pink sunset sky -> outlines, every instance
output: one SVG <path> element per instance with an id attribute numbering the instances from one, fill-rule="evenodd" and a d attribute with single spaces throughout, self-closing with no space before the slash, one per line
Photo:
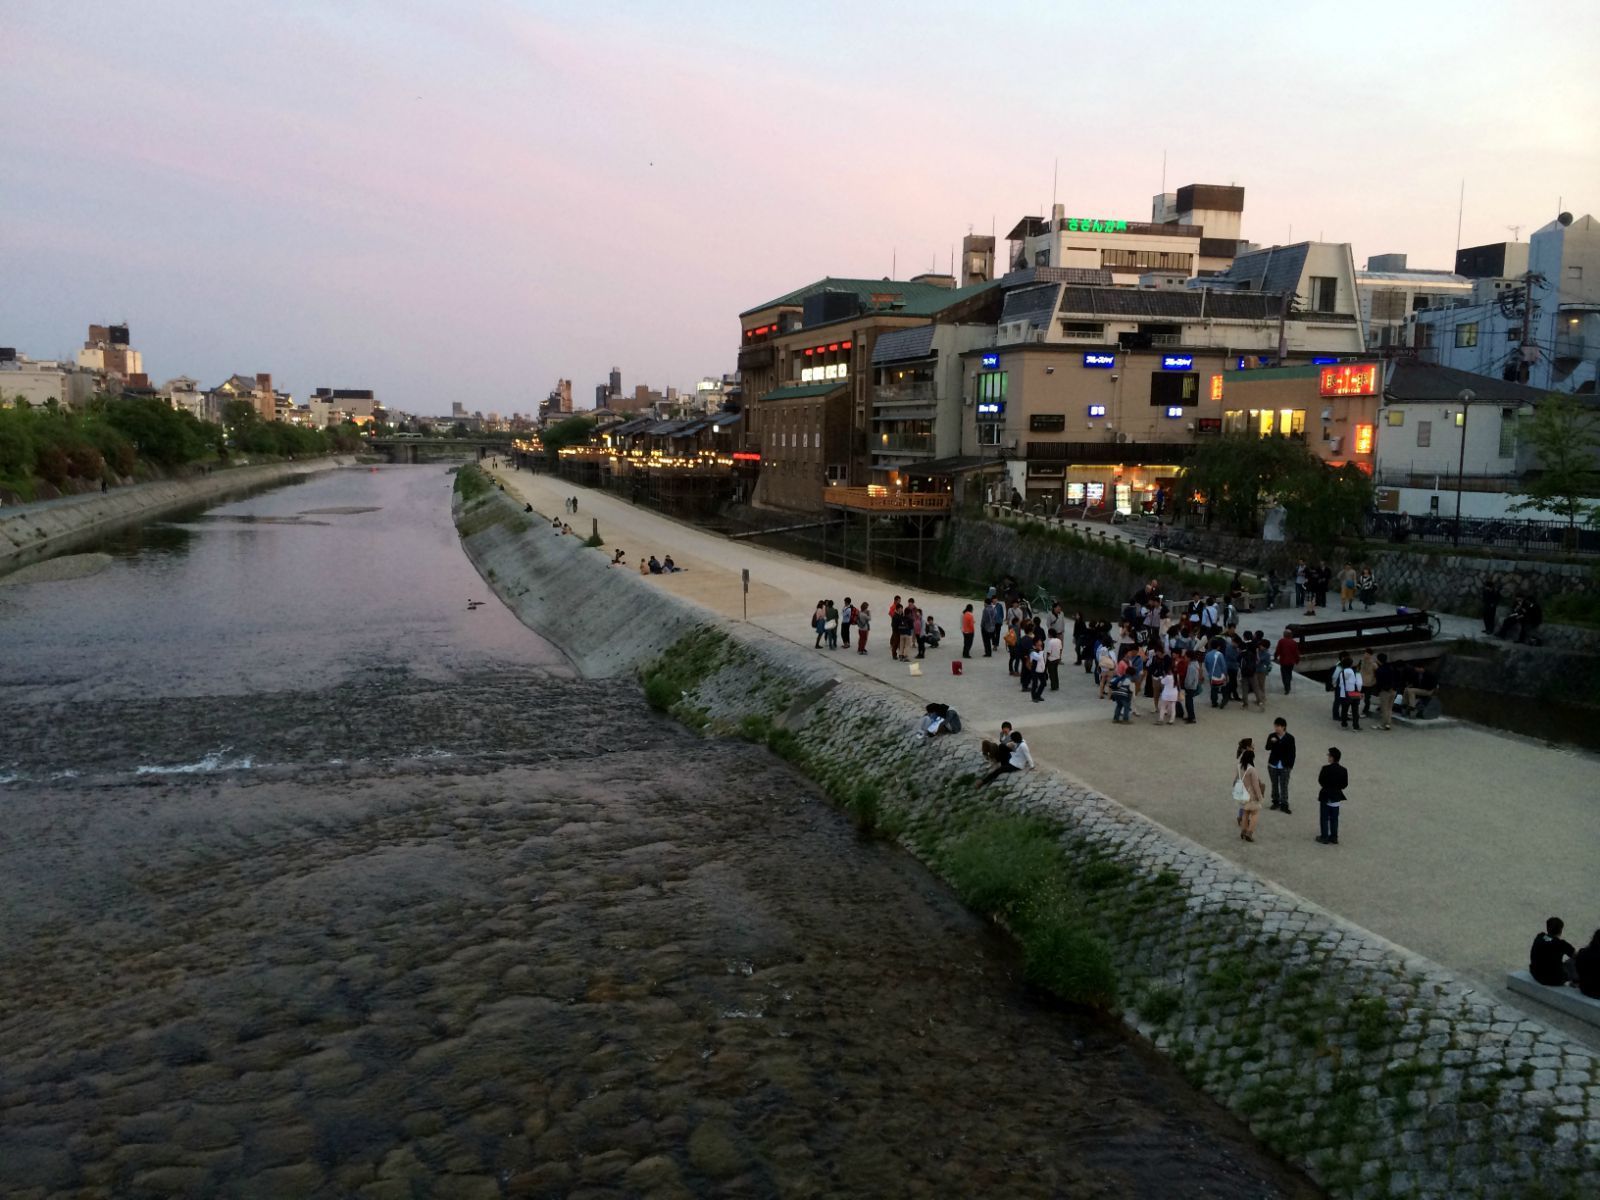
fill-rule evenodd
<path id="1" fill-rule="evenodd" d="M 1374 253 L 1406 251 L 1413 266 L 1449 266 L 1456 242 L 1458 190 L 1466 182 L 1462 245 L 1525 237 L 1564 207 L 1580 214 L 1600 209 L 1600 19 L 1583 3 L 917 4 L 540 3 L 491 0 L 97 2 L 6 0 L 0 6 L 0 342 L 37 357 L 72 353 L 89 323 L 127 320 L 153 380 L 272 371 L 279 388 L 368 387 L 402 410 L 533 410 L 558 377 L 571 377 L 580 407 L 614 364 L 625 384 L 679 385 L 734 369 L 739 311 L 824 275 L 873 276 L 945 268 L 965 231 L 1006 233 L 1021 215 L 1047 211 L 1058 158 L 1058 198 L 1074 214 L 1146 220 L 1167 154 L 1166 182 L 1242 184 L 1245 237 L 1266 244 L 1307 237 L 1352 242 L 1358 266 Z"/>

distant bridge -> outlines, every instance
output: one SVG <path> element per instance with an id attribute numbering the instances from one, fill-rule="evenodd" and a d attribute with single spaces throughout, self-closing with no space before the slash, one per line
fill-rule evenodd
<path id="1" fill-rule="evenodd" d="M 479 460 L 494 456 L 509 457 L 513 451 L 510 438 L 500 439 L 481 437 L 456 438 L 387 436 L 370 439 L 366 444 L 374 451 L 386 454 L 390 462 L 399 464 L 416 463 L 438 459 L 467 457 Z"/>

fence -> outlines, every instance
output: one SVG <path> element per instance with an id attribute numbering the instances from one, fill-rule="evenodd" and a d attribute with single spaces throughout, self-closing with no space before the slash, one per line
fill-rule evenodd
<path id="1" fill-rule="evenodd" d="M 1370 514 L 1368 527 L 1371 535 L 1385 537 L 1394 542 L 1416 541 L 1426 544 L 1471 546 L 1522 551 L 1530 553 L 1567 553 L 1600 554 L 1600 528 L 1581 524 L 1571 527 L 1564 521 L 1487 518 L 1464 518 L 1421 516 L 1380 512 Z"/>

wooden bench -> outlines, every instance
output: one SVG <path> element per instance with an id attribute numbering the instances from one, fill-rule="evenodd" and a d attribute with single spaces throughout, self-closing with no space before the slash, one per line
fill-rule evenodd
<path id="1" fill-rule="evenodd" d="M 1535 981 L 1526 969 L 1507 973 L 1507 988 L 1514 993 L 1533 999 L 1554 1008 L 1575 1019 L 1600 1027 L 1600 1000 L 1586 996 L 1573 987 L 1551 987 Z"/>
<path id="2" fill-rule="evenodd" d="M 1434 635 L 1435 618 L 1425 610 L 1311 623 L 1291 623 L 1285 626 L 1285 633 L 1297 641 L 1302 655 L 1357 650 L 1371 646 L 1391 645 L 1431 640 Z"/>

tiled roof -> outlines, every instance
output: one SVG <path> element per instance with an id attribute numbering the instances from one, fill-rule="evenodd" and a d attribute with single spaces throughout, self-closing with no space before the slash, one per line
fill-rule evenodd
<path id="1" fill-rule="evenodd" d="M 1286 246 L 1275 246 L 1239 255 L 1220 279 L 1248 284 L 1252 290 L 1277 293 L 1294 293 L 1298 291 L 1310 246 L 1309 241 Z"/>
<path id="2" fill-rule="evenodd" d="M 931 324 L 908 329 L 894 330 L 881 334 L 875 342 L 872 357 L 873 364 L 924 358 L 932 354 L 932 341 L 935 327 Z"/>
<path id="3" fill-rule="evenodd" d="M 777 400 L 798 399 L 823 396 L 830 394 L 846 386 L 849 380 L 837 380 L 820 384 L 800 385 L 789 387 L 781 387 L 766 393 L 762 400 Z"/>
<path id="4" fill-rule="evenodd" d="M 860 299 L 864 310 L 874 310 L 873 297 L 890 296 L 895 298 L 895 305 L 879 310 L 912 315 L 931 315 L 994 286 L 991 282 L 954 289 L 926 283 L 883 279 L 859 279 L 826 277 L 743 312 L 741 316 L 780 306 L 800 306 L 807 297 L 827 291 L 854 292 Z"/>
<path id="5" fill-rule="evenodd" d="M 1000 320 L 1001 324 L 1031 320 L 1036 324 L 1048 319 L 1054 309 L 1060 285 L 1056 283 L 1046 283 L 1028 287 L 1013 289 L 1006 292 Z"/>
<path id="6" fill-rule="evenodd" d="M 1483 375 L 1408 359 L 1396 359 L 1384 387 L 1384 399 L 1388 402 L 1433 402 L 1456 403 L 1462 390 L 1471 390 L 1478 401 L 1537 404 L 1547 394 L 1542 390 L 1503 380 L 1495 376 Z"/>
<path id="7" fill-rule="evenodd" d="M 1059 311 L 1063 314 L 1149 319 L 1201 319 L 1202 315 L 1218 319 L 1267 320 L 1279 317 L 1281 296 L 1255 292 L 1235 292 L 1122 288 L 1096 288 L 1068 286 L 1063 288 Z"/>

